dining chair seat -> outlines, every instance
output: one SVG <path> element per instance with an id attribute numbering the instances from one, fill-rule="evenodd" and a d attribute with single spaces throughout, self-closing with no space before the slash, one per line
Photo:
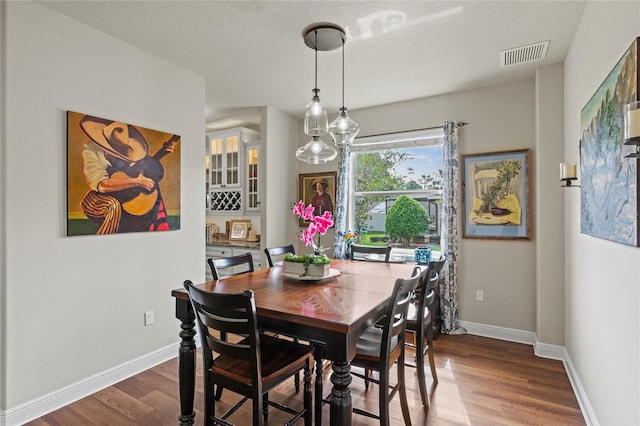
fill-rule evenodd
<path id="1" fill-rule="evenodd" d="M 359 337 L 356 343 L 356 351 L 359 357 L 364 360 L 368 358 L 374 361 L 378 361 L 381 350 L 383 330 L 382 328 L 372 327 Z M 398 345 L 398 336 L 393 336 L 391 340 L 391 352 L 395 351 Z"/>
<path id="2" fill-rule="evenodd" d="M 308 346 L 299 344 L 261 333 L 260 338 L 260 358 L 262 386 L 265 389 L 271 389 L 281 381 L 281 375 L 292 375 L 305 366 L 296 364 L 296 362 L 308 354 L 310 350 Z M 251 384 L 253 373 L 251 360 L 221 355 L 216 359 L 211 371 L 217 374 L 242 383 Z M 250 341 L 246 338 L 235 343 L 239 345 L 248 345 Z M 290 374 L 286 373 L 290 369 Z"/>

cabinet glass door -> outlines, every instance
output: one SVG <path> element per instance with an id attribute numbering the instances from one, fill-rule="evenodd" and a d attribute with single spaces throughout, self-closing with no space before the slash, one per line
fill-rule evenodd
<path id="1" fill-rule="evenodd" d="M 240 186 L 239 165 L 239 140 L 238 136 L 230 136 L 225 138 L 226 152 L 226 185 Z"/>
<path id="2" fill-rule="evenodd" d="M 215 139 L 211 139 L 211 144 L 210 167 L 211 177 L 210 184 L 213 186 L 221 186 L 224 184 L 223 180 L 223 141 L 220 137 Z"/>
<path id="3" fill-rule="evenodd" d="M 247 211 L 254 211 L 259 210 L 259 191 L 258 187 L 259 165 L 259 146 L 256 145 L 248 147 L 246 151 L 247 157 L 247 186 L 246 190 L 247 202 Z"/>

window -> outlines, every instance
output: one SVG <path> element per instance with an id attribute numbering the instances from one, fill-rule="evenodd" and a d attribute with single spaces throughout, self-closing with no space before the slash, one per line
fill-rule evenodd
<path id="1" fill-rule="evenodd" d="M 351 166 L 353 170 L 350 195 L 350 224 L 359 234 L 359 244 L 383 245 L 388 243 L 399 251 L 411 254 L 416 247 L 429 246 L 439 251 L 441 218 L 440 209 L 442 194 L 443 170 L 443 137 L 442 128 L 374 136 L 356 139 L 352 147 Z M 417 202 L 403 202 L 392 211 L 392 206 L 403 195 Z M 387 228 L 387 216 L 392 221 Z M 404 219 L 393 219 L 399 215 Z M 426 220 L 415 218 L 425 217 L 426 212 Z"/>

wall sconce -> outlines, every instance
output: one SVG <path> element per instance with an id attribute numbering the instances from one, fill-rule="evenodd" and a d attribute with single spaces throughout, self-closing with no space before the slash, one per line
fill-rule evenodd
<path id="1" fill-rule="evenodd" d="M 567 163 L 560 163 L 560 180 L 564 181 L 564 185 L 560 185 L 563 187 L 578 187 L 581 185 L 572 185 L 572 181 L 577 180 L 577 166 L 575 162 L 571 162 Z"/>
<path id="2" fill-rule="evenodd" d="M 624 106 L 623 122 L 624 134 L 624 145 L 635 145 L 636 149 L 635 151 L 625 156 L 625 158 L 640 158 L 640 102 L 636 101 Z"/>

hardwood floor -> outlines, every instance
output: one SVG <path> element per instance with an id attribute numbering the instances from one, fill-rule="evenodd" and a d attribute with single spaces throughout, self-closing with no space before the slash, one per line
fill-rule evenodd
<path id="1" fill-rule="evenodd" d="M 436 364 L 439 381 L 438 386 L 433 386 L 429 370 L 427 373 L 431 404 L 427 415 L 422 408 L 415 369 L 406 368 L 407 388 L 411 417 L 413 425 L 482 425 L 510 425 L 527 424 L 550 425 L 581 425 L 585 424 L 562 362 L 535 357 L 532 346 L 469 335 L 454 336 L 440 335 L 434 344 Z M 177 374 L 178 362 L 175 358 L 31 422 L 31 426 L 62 425 L 176 425 L 179 407 Z M 351 385 L 353 405 L 377 413 L 377 387 L 372 384 L 365 395 L 363 381 L 354 377 Z M 288 381 L 270 394 L 270 398 L 297 408 L 301 406 L 302 395 L 294 393 L 292 380 Z M 196 425 L 203 424 L 202 413 L 203 403 L 201 362 L 198 361 L 196 392 Z M 251 424 L 250 405 L 246 405 L 229 419 L 239 426 Z M 217 407 L 218 413 L 237 401 L 238 396 L 226 390 Z M 391 408 L 392 424 L 404 424 L 397 394 Z M 285 417 L 279 410 L 271 409 L 268 425 L 282 424 Z M 376 420 L 353 414 L 353 425 L 377 425 Z M 330 366 L 324 369 L 324 394 L 330 393 Z M 328 424 L 329 408 L 326 404 L 323 411 L 323 423 Z"/>

